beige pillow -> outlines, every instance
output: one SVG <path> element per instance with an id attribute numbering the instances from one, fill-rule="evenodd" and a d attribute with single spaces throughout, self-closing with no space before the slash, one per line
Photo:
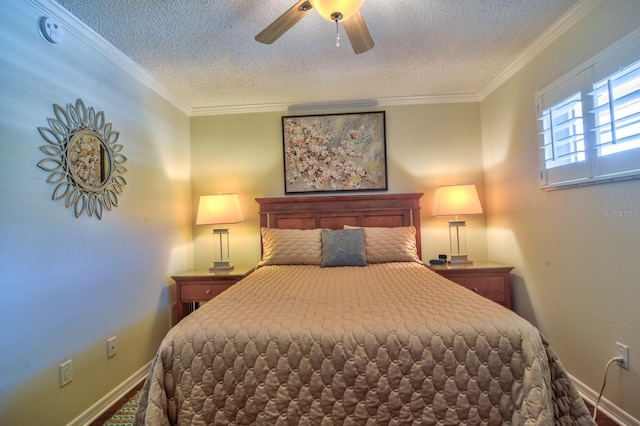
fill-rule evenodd
<path id="1" fill-rule="evenodd" d="M 403 262 L 421 262 L 417 253 L 416 237 L 415 239 L 416 229 L 413 225 L 405 227 L 364 227 L 365 233 L 366 258 L 368 263 Z M 344 228 L 358 228 L 346 225 L 345 224 Z"/>
<path id="2" fill-rule="evenodd" d="M 261 228 L 263 251 L 262 259 L 257 266 L 270 265 L 295 264 L 307 264 L 320 265 L 322 256 L 321 229 L 301 230 L 295 229 Z"/>

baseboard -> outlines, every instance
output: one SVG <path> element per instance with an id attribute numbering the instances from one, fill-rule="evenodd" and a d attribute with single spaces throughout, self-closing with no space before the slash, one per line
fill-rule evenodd
<path id="1" fill-rule="evenodd" d="M 151 361 L 144 366 L 102 398 L 80 415 L 69 423 L 67 426 L 82 426 L 90 424 L 124 396 L 143 380 L 146 378 L 151 366 Z"/>
<path id="2" fill-rule="evenodd" d="M 640 421 L 636 419 L 603 397 L 600 401 L 598 408 L 598 412 L 602 412 L 613 421 L 620 425 L 627 426 L 640 426 Z M 599 394 L 572 376 L 570 376 L 576 387 L 583 398 L 592 405 L 595 405 Z"/>

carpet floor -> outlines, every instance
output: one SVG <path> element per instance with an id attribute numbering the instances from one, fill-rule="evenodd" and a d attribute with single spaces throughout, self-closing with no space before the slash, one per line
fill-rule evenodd
<path id="1" fill-rule="evenodd" d="M 118 410 L 112 417 L 105 421 L 104 426 L 132 426 L 141 391 L 137 391 L 134 396 L 129 399 L 125 404 L 121 406 Z"/>
<path id="2" fill-rule="evenodd" d="M 142 382 L 125 395 L 108 410 L 89 425 L 91 426 L 132 426 L 143 383 Z"/>

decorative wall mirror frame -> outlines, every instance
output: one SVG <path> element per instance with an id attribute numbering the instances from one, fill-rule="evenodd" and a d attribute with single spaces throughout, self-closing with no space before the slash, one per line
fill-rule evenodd
<path id="1" fill-rule="evenodd" d="M 95 216 L 101 220 L 105 209 L 109 210 L 118 205 L 118 196 L 123 194 L 123 188 L 128 184 L 123 176 L 127 169 L 122 165 L 128 159 L 121 153 L 123 146 L 118 144 L 119 132 L 112 130 L 112 124 L 105 122 L 104 111 L 96 113 L 93 107 L 86 107 L 82 100 L 78 99 L 75 104 L 70 103 L 64 108 L 57 104 L 53 105 L 55 118 L 46 118 L 50 127 L 38 127 L 38 131 L 48 144 L 39 147 L 48 157 L 37 163 L 41 169 L 50 172 L 47 182 L 57 184 L 53 191 L 53 200 L 65 200 L 66 207 L 74 207 L 75 217 L 80 217 L 85 211 L 89 217 Z"/>

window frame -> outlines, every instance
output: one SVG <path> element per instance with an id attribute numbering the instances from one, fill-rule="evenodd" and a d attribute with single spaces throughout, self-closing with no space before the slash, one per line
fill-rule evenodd
<path id="1" fill-rule="evenodd" d="M 633 110 L 638 112 L 629 115 L 633 134 L 631 147 L 619 152 L 602 154 L 601 136 L 606 135 L 607 124 L 599 122 L 605 114 L 597 114 L 598 110 L 616 111 L 616 102 L 624 97 L 614 97 L 612 103 L 595 106 L 598 99 L 595 95 L 603 91 L 603 85 L 607 87 L 607 96 L 611 96 L 611 82 L 630 74 L 640 74 L 640 29 L 638 29 L 535 94 L 538 135 L 539 182 L 541 189 L 548 190 L 611 182 L 615 181 L 640 178 L 640 131 L 635 130 L 640 128 L 640 93 L 634 85 L 630 90 Z M 582 114 L 576 114 L 564 122 L 564 136 L 554 128 L 554 118 L 564 112 L 570 111 L 566 105 L 571 102 L 577 104 Z M 616 125 L 620 125 L 622 121 L 614 117 L 611 135 L 615 139 Z M 567 154 L 563 154 L 564 160 L 559 158 L 558 153 L 567 147 Z M 576 141 L 584 146 L 569 147 Z M 614 140 L 609 146 L 620 143 Z M 575 141 L 567 140 L 574 137 Z M 564 141 L 558 137 L 565 137 Z"/>

